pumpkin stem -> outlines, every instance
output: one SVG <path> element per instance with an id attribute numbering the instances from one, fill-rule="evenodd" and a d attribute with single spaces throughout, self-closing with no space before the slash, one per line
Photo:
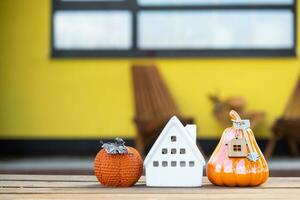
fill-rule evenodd
<path id="1" fill-rule="evenodd" d="M 237 112 L 233 110 L 232 109 L 229 113 L 230 116 L 232 121 L 241 121 L 241 118 Z"/>
<path id="2" fill-rule="evenodd" d="M 115 142 L 108 143 L 104 143 L 101 141 L 99 142 L 103 144 L 102 145 L 101 147 L 109 154 L 127 154 L 128 152 L 127 148 L 126 148 L 124 140 L 120 138 L 116 138 L 115 141 Z"/>

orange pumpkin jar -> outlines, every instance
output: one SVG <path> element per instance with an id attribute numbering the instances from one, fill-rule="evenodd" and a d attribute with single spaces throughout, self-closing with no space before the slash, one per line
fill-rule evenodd
<path id="1" fill-rule="evenodd" d="M 122 139 L 118 138 L 117 137 L 116 142 L 112 143 L 107 143 L 102 145 L 103 149 L 98 152 L 94 161 L 94 173 L 100 183 L 105 186 L 120 187 L 128 187 L 134 185 L 138 181 L 142 174 L 143 168 L 142 159 L 138 151 L 131 147 L 126 147 Z"/>
<path id="2" fill-rule="evenodd" d="M 223 186 L 255 186 L 259 185 L 263 183 L 268 179 L 269 175 L 269 171 L 267 163 L 257 144 L 253 133 L 249 126 L 243 129 L 235 127 L 235 123 L 241 124 L 241 123 L 249 120 L 242 120 L 239 116 L 235 111 L 231 111 L 230 115 L 234 125 L 232 127 L 225 129 L 219 143 L 213 153 L 207 164 L 206 173 L 210 182 L 216 185 Z"/>

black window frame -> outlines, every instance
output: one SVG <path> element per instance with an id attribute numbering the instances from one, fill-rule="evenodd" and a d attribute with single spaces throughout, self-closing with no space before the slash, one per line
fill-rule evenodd
<path id="1" fill-rule="evenodd" d="M 297 41 L 297 0 L 293 0 L 294 4 L 290 5 L 214 5 L 208 5 L 164 6 L 142 6 L 138 5 L 137 0 L 111 1 L 101 1 L 97 2 L 93 1 L 80 2 L 62 2 L 59 0 L 52 0 L 51 19 L 51 58 L 119 58 L 134 57 L 138 58 L 149 57 L 166 57 L 170 58 L 187 57 L 260 57 L 296 57 Z M 275 10 L 288 9 L 293 12 L 293 27 L 294 29 L 293 48 L 289 49 L 226 49 L 222 50 L 210 49 L 200 49 L 196 50 L 184 49 L 144 50 L 138 49 L 137 44 L 137 12 L 145 10 L 193 10 L 200 10 L 198 9 L 205 10 Z M 59 50 L 54 48 L 54 13 L 59 10 L 113 10 L 129 10 L 132 14 L 132 48 L 129 50 L 109 50 L 105 49 L 101 50 L 83 50 L 79 49 L 65 50 Z"/>

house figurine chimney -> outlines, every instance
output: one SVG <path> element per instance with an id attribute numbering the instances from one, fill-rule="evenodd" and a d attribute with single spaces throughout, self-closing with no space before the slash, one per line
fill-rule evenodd
<path id="1" fill-rule="evenodd" d="M 185 127 L 185 128 L 189 134 L 192 140 L 192 141 L 196 142 L 197 134 L 197 129 L 195 124 L 187 124 Z"/>

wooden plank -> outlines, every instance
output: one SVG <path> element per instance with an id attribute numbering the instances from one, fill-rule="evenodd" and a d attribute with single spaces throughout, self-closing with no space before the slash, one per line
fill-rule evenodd
<path id="1" fill-rule="evenodd" d="M 202 190 L 239 189 L 243 189 L 245 188 L 233 187 L 223 187 L 215 186 L 210 183 L 206 181 L 201 188 L 164 188 L 146 187 L 144 182 L 138 182 L 134 187 L 124 188 L 118 188 L 102 187 L 99 183 L 95 182 L 79 182 L 73 181 L 69 182 L 61 181 L 49 181 L 51 182 L 43 181 L 0 181 L 0 193 L 57 193 L 58 191 L 61 193 L 110 193 L 114 191 L 118 193 L 198 193 Z M 272 189 L 300 189 L 300 183 L 299 179 L 295 178 L 291 178 L 287 179 L 282 179 L 272 180 L 267 183 L 262 185 L 258 187 L 250 187 L 246 188 L 246 192 L 251 189 L 255 191 L 259 190 Z"/>
<path id="2" fill-rule="evenodd" d="M 128 188 L 115 188 L 103 187 L 99 184 L 94 176 L 71 176 L 35 175 L 0 175 L 0 199 L 45 199 L 88 199 L 115 200 L 120 199 L 124 200 L 129 199 L 171 199 L 299 199 L 300 193 L 300 178 L 287 177 L 281 178 L 270 178 L 268 182 L 261 186 L 257 187 L 220 187 L 210 184 L 206 176 L 204 179 L 204 185 L 200 188 L 156 188 L 146 187 L 144 178 L 143 176 L 136 186 Z"/>
<path id="3" fill-rule="evenodd" d="M 0 174 L 0 181 L 57 181 L 70 182 L 74 181 L 81 182 L 98 182 L 96 177 L 93 175 L 34 175 L 16 174 Z M 145 176 L 142 176 L 139 181 L 140 182 L 145 182 Z"/>
<path id="4" fill-rule="evenodd" d="M 75 188 L 80 187 L 78 188 L 85 187 L 99 187 L 99 184 L 96 182 L 86 182 L 88 181 L 83 182 L 71 181 L 70 182 L 64 181 L 0 181 L 0 187 L 11 187 L 9 188 L 17 187 L 21 187 L 40 188 Z"/>
<path id="5" fill-rule="evenodd" d="M 30 187 L 75 187 L 87 185 L 98 185 L 98 182 L 95 176 L 89 175 L 91 176 L 67 175 L 8 175 L 2 174 L 4 175 L 0 175 L 0 187 L 28 187 L 26 186 L 31 185 Z M 300 177 L 271 177 L 265 184 L 259 187 L 300 187 Z M 210 183 L 207 177 L 203 177 L 203 186 L 210 185 Z M 138 183 L 140 185 L 145 183 L 145 178 L 146 177 L 142 176 Z"/>
<path id="6" fill-rule="evenodd" d="M 265 193 L 265 191 L 273 190 L 276 193 L 281 193 L 287 190 L 291 190 L 293 192 L 300 191 L 300 178 L 287 177 L 281 178 L 270 178 L 268 182 L 258 187 L 238 188 L 240 187 L 220 187 L 210 184 L 206 176 L 204 179 L 203 187 L 199 188 L 160 188 L 146 187 L 144 178 L 143 176 L 136 186 L 128 188 L 110 188 L 101 186 L 96 180 L 94 176 L 60 176 L 38 175 L 2 175 L 0 183 L 0 194 L 73 194 L 146 194 L 150 193 L 161 194 L 204 194 L 210 194 L 234 192 L 237 193 Z"/>
<path id="7" fill-rule="evenodd" d="M 238 194 L 255 193 L 264 193 L 267 191 L 272 190 L 274 194 L 277 193 L 281 194 L 283 192 L 287 190 L 291 192 L 300 191 L 300 188 L 275 188 L 253 187 L 219 187 L 211 185 L 206 187 L 196 188 L 148 188 L 135 186 L 130 188 L 101 188 L 100 186 L 96 187 L 74 188 L 13 188 L 0 188 L 0 194 L 212 194 L 210 195 L 217 194 L 221 194 L 234 193 Z"/>
<path id="8" fill-rule="evenodd" d="M 177 200 L 186 199 L 196 200 L 203 199 L 256 199 L 254 200 L 261 199 L 290 199 L 288 200 L 295 199 L 299 199 L 300 191 L 294 191 L 286 190 L 279 193 L 276 192 L 275 194 L 273 190 L 269 190 L 262 193 L 234 193 L 218 194 L 207 194 L 203 193 L 199 194 L 186 194 L 182 195 L 178 194 L 112 194 L 78 194 L 77 195 L 71 194 L 1 194 L 0 197 L 2 200 L 19 199 L 37 199 L 41 200 L 56 199 L 75 199 L 80 200 L 78 199 L 100 200 L 98 199 L 105 200 L 118 200 L 141 199 L 159 199 L 170 200 L 179 199 Z"/>
<path id="9" fill-rule="evenodd" d="M 27 175 L 13 174 L 15 175 L 9 174 L 0 174 L 0 181 L 10 181 L 8 180 L 21 181 L 68 181 L 87 182 L 98 182 L 95 176 L 89 175 Z"/>

